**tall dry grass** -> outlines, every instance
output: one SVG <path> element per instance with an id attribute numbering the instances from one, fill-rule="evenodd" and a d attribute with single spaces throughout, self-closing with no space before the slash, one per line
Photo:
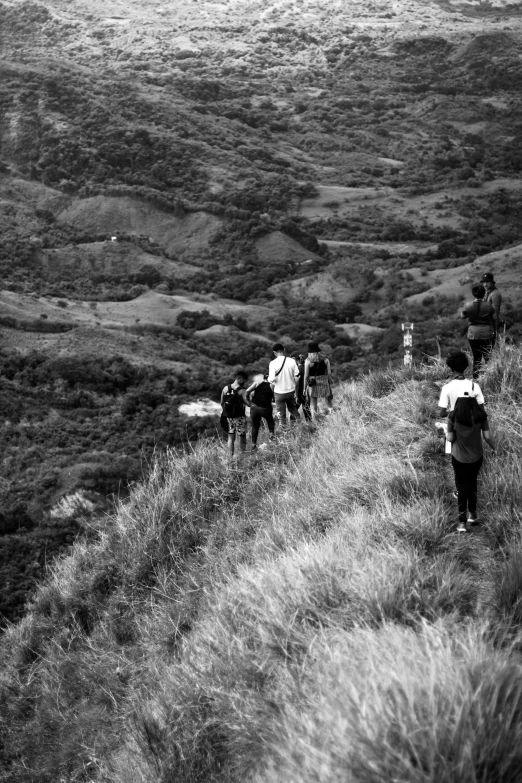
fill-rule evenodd
<path id="1" fill-rule="evenodd" d="M 8 662 L 4 676 L 5 781 L 87 780 L 120 783 L 280 781 L 517 781 L 521 772 L 522 706 L 519 652 L 522 593 L 518 515 L 521 416 L 514 396 L 501 383 L 515 384 L 522 362 L 516 350 L 502 346 L 485 379 L 491 418 L 502 445 L 496 458 L 487 456 L 480 493 L 484 526 L 471 536 L 458 538 L 449 464 L 432 426 L 442 366 L 376 373 L 340 391 L 337 410 L 317 428 L 302 425 L 286 432 L 277 448 L 229 470 L 218 446 L 206 445 L 183 457 L 170 453 L 156 463 L 149 478 L 123 506 L 96 545 L 78 544 L 39 590 L 27 618 L 7 633 L 2 646 Z"/>

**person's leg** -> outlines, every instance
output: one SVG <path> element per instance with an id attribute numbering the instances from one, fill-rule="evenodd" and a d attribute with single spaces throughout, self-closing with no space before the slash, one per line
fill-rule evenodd
<path id="1" fill-rule="evenodd" d="M 235 444 L 235 439 L 236 437 L 235 432 L 229 432 L 228 439 L 228 447 L 229 457 L 232 458 L 234 454 Z"/>
<path id="2" fill-rule="evenodd" d="M 280 423 L 283 427 L 286 423 L 286 403 L 285 399 L 286 395 L 275 393 L 275 399 L 276 409 L 279 416 Z"/>
<path id="3" fill-rule="evenodd" d="M 247 424 L 247 420 L 246 416 L 242 416 L 236 420 L 236 431 L 239 436 L 239 447 L 241 452 L 246 452 L 246 440 Z"/>
<path id="4" fill-rule="evenodd" d="M 272 408 L 262 409 L 263 413 L 262 414 L 267 424 L 270 438 L 273 438 L 275 429 L 275 425 Z"/>
<path id="5" fill-rule="evenodd" d="M 480 345 L 482 341 L 469 339 L 468 340 L 473 357 L 473 370 L 472 374 L 474 380 L 477 380 L 479 375 L 479 370 L 482 359 L 483 354 L 481 345 Z"/>
<path id="6" fill-rule="evenodd" d="M 477 500 L 478 498 L 477 483 L 478 476 L 483 462 L 482 456 L 478 461 L 469 464 L 468 469 L 468 511 L 472 520 L 477 519 Z"/>
<path id="7" fill-rule="evenodd" d="M 292 393 L 287 396 L 286 404 L 287 406 L 291 421 L 299 420 L 300 416 L 299 417 L 299 412 L 295 397 L 295 394 Z"/>
<path id="8" fill-rule="evenodd" d="M 316 417 L 318 412 L 318 407 L 317 398 L 315 397 L 310 396 L 310 410 L 311 418 L 313 421 Z"/>
<path id="9" fill-rule="evenodd" d="M 491 357 L 492 350 L 494 345 L 494 338 L 489 338 L 491 339 L 481 341 L 482 343 L 481 349 L 482 351 L 482 355 L 484 366 L 488 362 Z"/>
<path id="10" fill-rule="evenodd" d="M 459 523 L 465 526 L 467 519 L 468 491 L 467 475 L 466 474 L 465 463 L 458 462 L 452 455 L 452 461 L 455 477 L 455 482 L 458 499 L 458 505 Z"/>
<path id="11" fill-rule="evenodd" d="M 262 409 L 255 405 L 252 405 L 250 411 L 250 416 L 252 428 L 252 444 L 255 446 L 257 442 L 262 415 Z"/>

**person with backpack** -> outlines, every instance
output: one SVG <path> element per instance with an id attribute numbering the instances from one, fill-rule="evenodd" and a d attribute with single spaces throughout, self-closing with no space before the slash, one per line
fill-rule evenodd
<path id="1" fill-rule="evenodd" d="M 311 413 L 309 399 L 306 393 L 304 383 L 306 358 L 304 354 L 296 354 L 295 357 L 299 372 L 299 377 L 296 389 L 297 405 L 298 408 L 302 407 L 302 412 L 306 421 L 311 421 L 312 418 Z"/>
<path id="2" fill-rule="evenodd" d="M 223 388 L 221 395 L 221 404 L 223 413 L 222 418 L 228 432 L 228 448 L 230 459 L 234 457 L 236 435 L 239 435 L 239 439 L 240 443 L 239 448 L 243 453 L 246 449 L 246 431 L 247 427 L 246 410 L 245 406 L 251 404 L 247 401 L 245 387 L 248 377 L 246 372 L 242 370 L 237 370 L 234 381 Z"/>
<path id="3" fill-rule="evenodd" d="M 318 400 L 325 400 L 329 409 L 331 409 L 333 396 L 331 388 L 331 367 L 329 359 L 323 354 L 317 342 L 310 342 L 308 345 L 308 356 L 305 362 L 305 370 L 304 383 L 307 395 L 309 399 L 312 419 L 316 418 L 318 411 Z"/>
<path id="4" fill-rule="evenodd" d="M 451 351 L 446 360 L 446 364 L 453 373 L 453 376 L 451 381 L 442 386 L 438 406 L 438 415 L 441 417 L 446 417 L 448 413 L 454 410 L 457 399 L 465 394 L 475 398 L 480 406 L 484 406 L 484 398 L 479 385 L 473 381 L 466 378 L 464 374 L 469 364 L 467 355 L 461 351 Z"/>
<path id="5" fill-rule="evenodd" d="M 501 325 L 500 313 L 502 302 L 502 296 L 496 285 L 493 273 L 487 272 L 481 277 L 480 282 L 484 287 L 486 292 L 485 295 L 484 300 L 491 304 L 494 310 L 493 317 L 493 324 L 495 329 L 495 333 L 493 339 L 493 346 L 495 343 L 497 334 Z"/>
<path id="6" fill-rule="evenodd" d="M 285 355 L 285 347 L 280 343 L 276 343 L 273 347 L 273 352 L 276 358 L 271 361 L 269 365 L 268 381 L 272 386 L 274 392 L 276 408 L 282 426 L 286 425 L 287 415 L 287 409 L 290 416 L 290 420 L 293 421 L 300 419 L 296 399 L 296 388 L 299 376 L 299 372 L 296 361 L 292 358 Z"/>
<path id="7" fill-rule="evenodd" d="M 489 430 L 488 419 L 483 407 L 479 406 L 476 397 L 472 397 L 468 392 L 464 392 L 462 396 L 457 397 L 454 408 L 449 415 L 447 425 L 446 439 L 451 443 L 451 452 L 457 493 L 459 521 L 457 532 L 467 532 L 466 524 L 475 525 L 479 523 L 477 512 L 477 480 L 483 461 L 483 438 L 494 452 L 495 446 Z"/>
<path id="8" fill-rule="evenodd" d="M 461 313 L 461 318 L 467 318 L 469 325 L 467 333 L 468 340 L 473 356 L 473 379 L 477 379 L 479 375 L 479 368 L 489 360 L 495 339 L 495 331 L 494 318 L 495 310 L 492 304 L 484 300 L 486 293 L 484 285 L 478 284 L 472 287 L 473 301 L 466 304 Z"/>
<path id="9" fill-rule="evenodd" d="M 259 375 L 254 378 L 254 382 L 246 391 L 246 397 L 247 403 L 250 402 L 250 415 L 252 430 L 251 434 L 252 440 L 252 450 L 257 450 L 257 442 L 261 421 L 264 419 L 268 427 L 270 440 L 274 439 L 275 422 L 273 416 L 272 403 L 274 399 L 274 395 L 271 384 L 268 381 L 268 375 Z"/>

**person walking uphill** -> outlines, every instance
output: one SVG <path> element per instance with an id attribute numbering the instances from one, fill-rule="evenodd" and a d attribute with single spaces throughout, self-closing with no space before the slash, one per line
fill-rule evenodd
<path id="1" fill-rule="evenodd" d="M 273 347 L 273 352 L 276 358 L 271 361 L 269 365 L 268 382 L 272 385 L 274 392 L 276 407 L 282 425 L 286 425 L 287 413 L 287 408 L 291 421 L 299 419 L 299 414 L 296 399 L 296 387 L 299 376 L 299 372 L 297 364 L 293 358 L 286 356 L 284 346 L 280 343 L 276 343 Z"/>
<path id="2" fill-rule="evenodd" d="M 308 345 L 308 356 L 305 362 L 305 372 L 304 385 L 310 401 L 310 406 L 312 419 L 316 418 L 318 411 L 318 400 L 325 400 L 330 410 L 332 407 L 332 401 L 333 397 L 331 387 L 331 368 L 329 359 L 323 355 L 317 342 L 310 342 Z"/>
<path id="3" fill-rule="evenodd" d="M 483 285 L 477 284 L 472 287 L 473 301 L 466 304 L 461 314 L 461 318 L 467 318 L 469 323 L 467 334 L 468 340 L 473 356 L 473 378 L 477 380 L 482 362 L 486 363 L 489 359 L 493 347 L 495 336 L 495 330 L 493 317 L 495 312 L 493 305 L 484 300 L 486 292 Z"/>
<path id="4" fill-rule="evenodd" d="M 252 428 L 252 450 L 257 450 L 257 440 L 262 419 L 266 421 L 270 433 L 269 437 L 272 441 L 274 437 L 274 421 L 272 407 L 274 396 L 271 384 L 267 380 L 268 376 L 259 375 L 255 378 L 253 383 L 246 391 L 246 398 L 250 403 L 250 416 Z"/>
<path id="5" fill-rule="evenodd" d="M 493 339 L 493 344 L 494 346 L 499 330 L 500 322 L 500 312 L 502 301 L 502 296 L 495 283 L 494 276 L 491 272 L 488 272 L 483 275 L 480 282 L 484 287 L 486 292 L 484 299 L 494 308 L 493 321 L 495 332 Z"/>
<path id="6" fill-rule="evenodd" d="M 246 451 L 246 429 L 247 425 L 245 405 L 249 405 L 244 387 L 248 378 L 247 373 L 241 370 L 236 372 L 234 382 L 224 387 L 221 394 L 221 403 L 223 414 L 226 417 L 228 426 L 228 452 L 231 459 L 234 455 L 236 435 L 239 435 L 240 445 L 240 451 Z"/>
<path id="7" fill-rule="evenodd" d="M 457 528 L 457 532 L 466 532 L 467 521 L 473 525 L 478 524 L 477 507 L 477 480 L 483 461 L 483 454 L 482 437 L 494 451 L 495 446 L 489 431 L 488 419 L 484 410 L 479 407 L 476 398 L 472 398 L 465 391 L 464 396 L 459 397 L 456 401 L 454 410 L 449 414 L 446 438 L 452 445 L 452 463 L 454 471 L 458 500 L 459 523 Z"/>

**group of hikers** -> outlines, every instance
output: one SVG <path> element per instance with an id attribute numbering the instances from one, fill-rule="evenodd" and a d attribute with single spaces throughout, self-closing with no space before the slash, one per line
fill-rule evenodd
<path id="1" fill-rule="evenodd" d="M 273 412 L 273 402 L 275 402 L 276 414 L 283 428 L 287 423 L 287 418 L 294 422 L 300 418 L 300 407 L 306 420 L 315 420 L 319 411 L 319 403 L 324 404 L 329 411 L 333 398 L 330 360 L 322 352 L 317 342 L 309 342 L 307 355 L 287 356 L 283 343 L 276 343 L 272 350 L 274 358 L 269 364 L 268 373 L 256 375 L 247 389 L 248 375 L 243 369 L 237 371 L 233 382 L 224 387 L 221 394 L 222 417 L 221 426 L 228 434 L 228 449 L 230 457 L 234 455 L 236 436 L 239 436 L 240 451 L 246 451 L 247 435 L 247 421 L 246 408 L 250 408 L 252 450 L 256 450 L 260 426 L 264 419 L 271 441 L 275 436 L 275 422 Z"/>
<path id="2" fill-rule="evenodd" d="M 500 314 L 502 299 L 492 273 L 488 272 L 483 275 L 479 283 L 472 286 L 473 301 L 465 304 L 460 316 L 468 320 L 467 338 L 473 358 L 472 379 L 467 379 L 464 374 L 469 364 L 467 355 L 461 351 L 452 351 L 445 362 L 454 375 L 451 381 L 442 386 L 438 410 L 439 416 L 447 417 L 446 421 L 438 422 L 438 427 L 444 431 L 454 473 L 456 489 L 455 495 L 458 503 L 458 532 L 467 532 L 467 525 L 476 526 L 480 521 L 477 512 L 478 490 L 478 478 L 483 462 L 483 440 L 495 452 L 495 443 L 490 433 L 488 417 L 484 405 L 484 396 L 477 382 L 481 368 L 489 360 L 501 325 Z"/>
<path id="3" fill-rule="evenodd" d="M 476 525 L 480 522 L 477 513 L 477 480 L 483 461 L 483 440 L 495 451 L 495 445 L 490 433 L 483 395 L 477 380 L 482 366 L 489 360 L 500 326 L 501 295 L 496 286 L 493 275 L 490 271 L 482 276 L 480 283 L 472 286 L 473 301 L 465 304 L 460 316 L 468 320 L 467 337 L 473 358 L 472 379 L 467 379 L 464 374 L 469 364 L 467 355 L 462 351 L 452 351 L 445 362 L 453 374 L 452 380 L 442 386 L 439 402 L 439 416 L 448 418 L 437 423 L 438 428 L 444 431 L 454 470 L 458 508 L 458 532 L 466 532 L 468 524 Z M 306 421 L 315 419 L 318 413 L 318 405 L 322 400 L 328 411 L 332 406 L 332 373 L 329 359 L 321 350 L 317 342 L 309 342 L 307 355 L 287 356 L 282 343 L 276 343 L 272 348 L 274 357 L 269 365 L 267 374 L 256 376 L 247 388 L 248 376 L 244 370 L 237 371 L 233 382 L 224 387 L 221 394 L 221 425 L 228 433 L 228 450 L 231 459 L 234 455 L 235 443 L 238 435 L 240 451 L 245 451 L 247 442 L 247 406 L 250 410 L 252 450 L 256 450 L 261 421 L 265 422 L 271 440 L 275 438 L 274 403 L 281 426 L 300 418 L 300 408 Z"/>

